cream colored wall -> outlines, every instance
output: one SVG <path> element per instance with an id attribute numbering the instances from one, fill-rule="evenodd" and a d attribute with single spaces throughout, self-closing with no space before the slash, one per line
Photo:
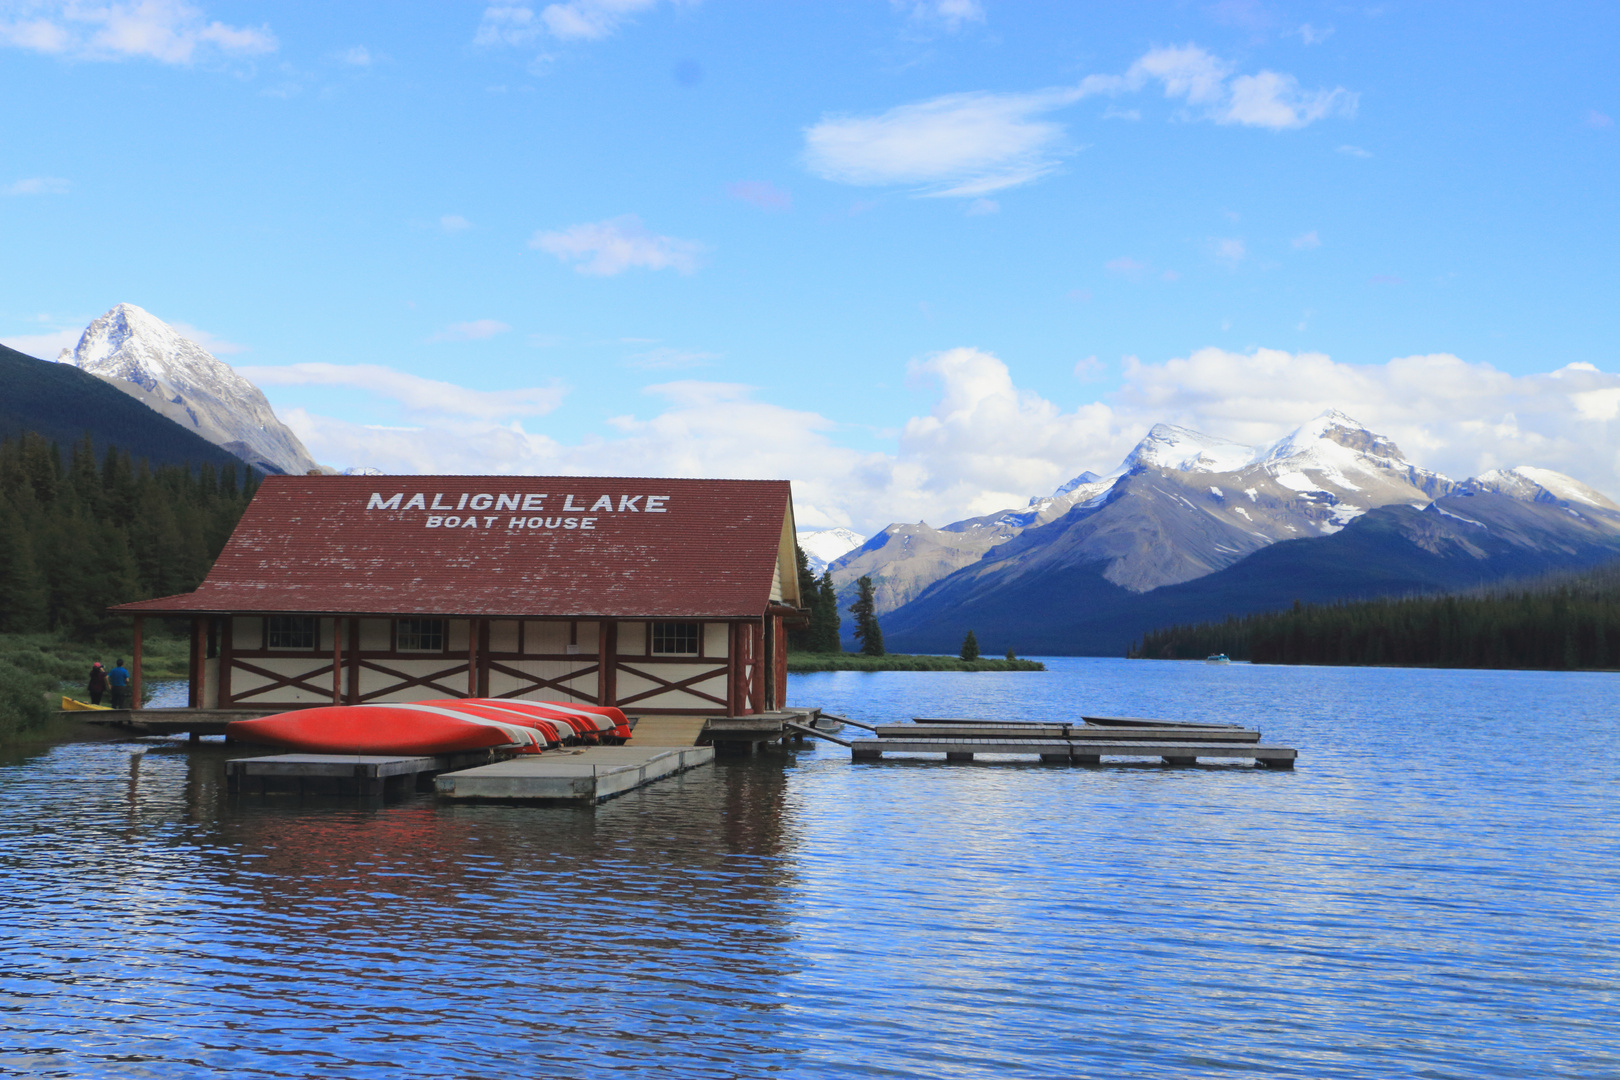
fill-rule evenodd
<path id="1" fill-rule="evenodd" d="M 516 620 L 490 620 L 488 634 L 489 648 L 491 652 L 517 652 L 520 622 Z"/>
<path id="2" fill-rule="evenodd" d="M 309 704 L 331 702 L 331 663 L 329 658 L 314 658 L 305 655 L 294 657 L 255 657 L 245 662 L 282 676 L 304 676 L 313 684 L 324 689 L 319 693 L 312 693 L 297 687 L 281 686 L 266 694 L 263 700 L 268 703 Z M 271 680 L 233 664 L 231 679 L 232 700 L 236 704 L 256 704 L 255 692 L 274 685 Z"/>
<path id="3" fill-rule="evenodd" d="M 359 643 L 362 652 L 388 652 L 392 645 L 391 619 L 361 619 Z"/>
<path id="4" fill-rule="evenodd" d="M 219 685 L 218 681 L 219 665 L 219 659 L 204 659 L 202 675 L 203 681 L 203 697 L 199 707 L 206 708 L 217 708 L 219 704 Z"/>
<path id="5" fill-rule="evenodd" d="M 622 656 L 643 656 L 647 648 L 646 632 L 647 624 L 641 621 L 631 621 L 618 624 L 617 653 Z"/>
<path id="6" fill-rule="evenodd" d="M 385 660 L 377 662 L 393 670 L 414 678 L 449 671 L 438 680 L 439 688 L 425 685 L 414 685 L 367 698 L 368 701 L 412 701 L 450 696 L 467 697 L 468 680 L 465 655 L 458 658 L 452 655 L 434 657 L 429 659 Z M 398 682 L 397 678 L 375 670 L 361 669 L 359 685 L 361 695 L 370 695 L 380 688 Z"/>
<path id="7" fill-rule="evenodd" d="M 263 646 L 263 620 L 259 617 L 232 617 L 232 632 L 233 648 L 238 649 L 256 650 Z"/>
<path id="8" fill-rule="evenodd" d="M 447 621 L 446 634 L 448 651 L 453 654 L 460 654 L 465 656 L 469 647 L 469 619 L 452 619 Z"/>
<path id="9" fill-rule="evenodd" d="M 706 658 L 726 658 L 729 652 L 728 645 L 729 641 L 728 624 L 722 623 L 707 623 L 703 625 L 704 645 L 704 654 Z"/>
<path id="10" fill-rule="evenodd" d="M 501 661 L 502 665 L 535 677 L 554 681 L 559 680 L 572 692 L 572 700 L 593 703 L 597 700 L 599 687 L 597 673 L 575 675 L 571 674 L 595 666 L 595 656 L 590 656 L 577 661 L 553 660 L 517 660 Z M 489 676 L 489 689 L 491 697 L 499 697 L 524 689 L 523 697 L 539 700 L 569 700 L 569 695 L 560 694 L 549 688 L 534 689 L 531 683 L 498 671 L 490 671 Z"/>
<path id="11" fill-rule="evenodd" d="M 724 713 L 727 694 L 727 672 L 722 668 L 708 678 L 694 685 L 693 689 L 700 690 L 720 700 L 719 704 L 683 690 L 661 692 L 624 706 L 627 712 L 633 714 L 639 709 L 680 709 L 712 714 Z M 633 662 L 636 669 L 675 683 L 689 678 L 702 669 L 690 664 L 663 664 L 642 660 Z M 660 684 L 619 667 L 616 673 L 616 697 L 620 702 L 657 688 Z"/>

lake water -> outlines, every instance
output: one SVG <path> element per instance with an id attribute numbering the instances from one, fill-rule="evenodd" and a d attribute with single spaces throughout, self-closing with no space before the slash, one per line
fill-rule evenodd
<path id="1" fill-rule="evenodd" d="M 793 677 L 790 698 L 870 721 L 925 715 L 1067 718 L 1086 712 L 1249 723 L 1302 753 L 1296 771 L 889 762 L 855 765 L 833 744 L 705 768 L 590 810 L 436 805 L 430 795 L 386 804 L 225 796 L 222 747 L 140 742 L 67 745 L 0 762 L 0 1074 L 36 1076 L 429 1077 L 1620 1077 L 1620 830 L 1617 826 L 1615 674 L 1258 667 L 1063 659 L 1047 673 L 833 673 Z"/>

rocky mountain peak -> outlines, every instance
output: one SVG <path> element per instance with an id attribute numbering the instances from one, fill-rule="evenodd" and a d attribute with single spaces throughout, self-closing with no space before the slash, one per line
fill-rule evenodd
<path id="1" fill-rule="evenodd" d="M 301 475 L 318 467 L 296 436 L 281 423 L 257 387 L 172 326 L 136 305 L 121 303 L 90 323 L 73 350 L 64 349 L 58 358 L 108 382 L 170 418 L 264 471 Z"/>

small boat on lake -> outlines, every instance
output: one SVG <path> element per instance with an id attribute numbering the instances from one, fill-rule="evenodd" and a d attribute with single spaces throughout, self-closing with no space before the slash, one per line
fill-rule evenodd
<path id="1" fill-rule="evenodd" d="M 1230 663 L 1230 659 L 1227 654 L 1222 653 L 1218 653 L 1207 656 L 1205 662 L 1208 663 L 1225 664 Z"/>
<path id="2" fill-rule="evenodd" d="M 226 727 L 227 739 L 312 753 L 392 755 L 442 755 L 506 747 L 521 753 L 534 753 L 571 743 L 623 743 L 630 738 L 630 726 L 622 710 L 611 707 L 506 699 L 456 699 L 307 708 L 261 718 L 231 721 Z"/>

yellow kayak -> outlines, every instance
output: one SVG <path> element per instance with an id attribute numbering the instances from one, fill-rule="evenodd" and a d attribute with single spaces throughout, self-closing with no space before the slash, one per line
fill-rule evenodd
<path id="1" fill-rule="evenodd" d="M 63 696 L 61 700 L 61 709 L 65 711 L 110 711 L 110 706 L 92 704 Z"/>

